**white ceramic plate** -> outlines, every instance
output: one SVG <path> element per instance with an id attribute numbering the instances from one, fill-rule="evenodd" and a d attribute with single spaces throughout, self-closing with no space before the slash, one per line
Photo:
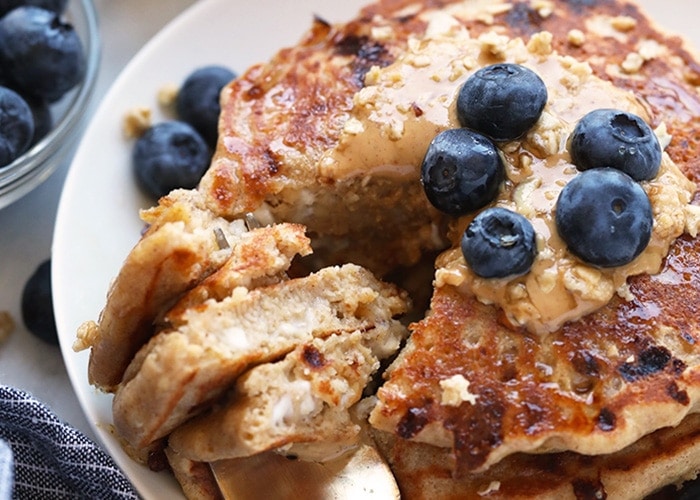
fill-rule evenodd
<path id="1" fill-rule="evenodd" d="M 122 115 L 135 106 L 150 105 L 155 113 L 154 118 L 159 119 L 156 93 L 165 83 L 180 82 L 196 67 L 212 63 L 226 64 L 240 72 L 252 63 L 267 60 L 279 47 L 295 43 L 309 26 L 313 13 L 331 21 L 347 19 L 356 12 L 363 0 L 256 0 L 252 2 L 232 2 L 228 0 L 202 0 L 170 24 L 137 55 L 117 80 L 98 109 L 84 137 L 67 178 L 57 217 L 53 248 L 53 273 L 54 303 L 61 347 L 70 379 L 84 411 L 96 434 L 142 495 L 147 498 L 182 498 L 181 490 L 168 474 L 156 474 L 130 460 L 124 453 L 111 433 L 111 397 L 98 392 L 87 383 L 87 352 L 74 353 L 71 348 L 78 326 L 85 320 L 96 319 L 104 304 L 109 283 L 116 275 L 124 258 L 139 237 L 142 224 L 138 217 L 138 209 L 151 205 L 136 189 L 130 168 L 130 143 L 121 135 Z M 641 2 L 662 26 L 687 35 L 700 48 L 700 37 L 693 24 L 700 14 L 700 4 L 693 0 L 646 0 Z"/>

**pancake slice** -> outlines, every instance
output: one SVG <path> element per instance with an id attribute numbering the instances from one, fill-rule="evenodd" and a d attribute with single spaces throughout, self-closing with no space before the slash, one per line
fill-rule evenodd
<path id="1" fill-rule="evenodd" d="M 81 326 L 74 350 L 91 349 L 88 373 L 90 383 L 107 391 L 113 391 L 119 383 L 127 366 L 136 352 L 154 333 L 153 324 L 163 312 L 171 307 L 180 296 L 223 264 L 231 252 L 230 245 L 222 248 L 215 231 L 219 231 L 222 238 L 231 242 L 247 231 L 241 220 L 231 222 L 216 216 L 202 207 L 198 191 L 177 190 L 160 200 L 159 205 L 143 212 L 141 216 L 148 225 L 147 230 L 126 258 L 108 293 L 106 304 L 97 322 L 90 320 Z"/>
<path id="2" fill-rule="evenodd" d="M 164 436 L 204 409 L 227 391 L 241 374 L 254 365 L 279 359 L 300 344 L 335 334 L 349 334 L 360 329 L 366 338 L 376 338 L 375 345 L 380 346 L 386 342 L 387 356 L 397 348 L 393 332 L 404 329 L 395 318 L 405 312 L 408 306 L 405 296 L 394 286 L 382 283 L 363 268 L 349 264 L 341 267 L 325 268 L 311 275 L 251 289 L 240 286 L 233 289 L 230 295 L 219 301 L 212 299 L 183 311 L 181 316 L 168 318 L 173 326 L 158 333 L 137 353 L 115 395 L 113 406 L 114 423 L 119 434 L 134 448 L 144 448 Z"/>
<path id="3" fill-rule="evenodd" d="M 168 445 L 179 455 L 195 461 L 210 462 L 225 459 L 249 456 L 266 451 L 274 450 L 306 460 L 323 461 L 330 459 L 357 445 L 361 427 L 351 418 L 350 408 L 358 402 L 379 366 L 379 358 L 372 352 L 371 345 L 380 340 L 379 356 L 397 351 L 405 331 L 400 327 L 379 339 L 365 339 L 365 333 L 357 331 L 342 335 L 334 335 L 299 345 L 281 361 L 259 365 L 239 377 L 228 401 L 220 403 L 216 408 L 182 425 L 169 436 Z M 210 429 L 219 429 L 213 434 Z"/>

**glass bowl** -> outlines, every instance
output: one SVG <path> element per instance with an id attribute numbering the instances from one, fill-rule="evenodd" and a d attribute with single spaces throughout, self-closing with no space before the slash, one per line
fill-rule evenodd
<path id="1" fill-rule="evenodd" d="M 85 51 L 86 63 L 86 71 L 82 82 L 72 89 L 57 102 L 51 106 L 54 124 L 53 129 L 26 152 L 10 164 L 0 168 L 0 209 L 19 199 L 43 182 L 60 166 L 70 160 L 82 131 L 89 109 L 89 103 L 94 89 L 100 61 L 100 38 L 96 10 L 91 0 L 69 0 L 64 15 L 65 19 L 71 23 L 80 37 Z"/>

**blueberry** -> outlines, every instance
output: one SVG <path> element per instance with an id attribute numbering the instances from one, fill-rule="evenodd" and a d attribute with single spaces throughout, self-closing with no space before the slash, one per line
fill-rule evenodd
<path id="1" fill-rule="evenodd" d="M 578 122 L 571 136 L 569 147 L 573 163 L 582 171 L 593 168 L 608 167 L 620 170 L 638 181 L 653 179 L 657 175 L 661 160 L 661 148 L 655 134 L 648 124 L 637 115 L 613 109 L 599 109 L 588 113 Z"/>
<path id="2" fill-rule="evenodd" d="M 51 290 L 51 260 L 47 259 L 40 264 L 25 284 L 22 295 L 21 304 L 21 309 L 23 321 L 28 330 L 43 341 L 58 346 L 58 337 L 56 328 Z"/>
<path id="3" fill-rule="evenodd" d="M 219 98 L 222 88 L 236 77 L 235 73 L 226 67 L 215 65 L 211 65 L 197 69 L 186 78 L 178 93 L 176 104 L 178 118 L 192 125 L 212 148 L 216 145 L 218 133 L 218 121 L 221 108 Z"/>
<path id="4" fill-rule="evenodd" d="M 548 95 L 545 84 L 535 72 L 521 65 L 506 63 L 499 63 L 482 68 L 468 78 L 459 91 L 457 99 L 457 113 L 462 126 L 475 130 L 490 137 L 496 141 L 507 141 L 517 139 L 527 132 L 538 120 L 547 101 Z"/>
<path id="5" fill-rule="evenodd" d="M 427 198 L 437 209 L 450 215 L 459 216 L 483 207 L 495 198 L 505 174 L 503 163 L 496 147 L 490 139 L 471 130 L 460 128 L 443 131 L 431 141 L 421 167 L 421 179 Z"/>
<path id="6" fill-rule="evenodd" d="M 26 151 L 30 144 L 34 133 L 34 119 L 30 108 L 26 101 L 18 94 L 12 90 L 5 87 L 0 87 L 0 168 L 9 164 Z"/>
<path id="7" fill-rule="evenodd" d="M 609 168 L 599 168 L 585 171 L 577 175 L 564 187 L 557 201 L 555 217 L 558 232 L 572 253 L 587 263 L 600 267 L 610 267 L 619 266 L 629 263 L 644 250 L 650 239 L 653 223 L 651 203 L 643 188 L 625 173 Z"/>
<path id="8" fill-rule="evenodd" d="M 466 261 L 476 275 L 486 278 L 500 278 L 521 275 L 529 271 L 534 261 L 536 254 L 536 245 L 535 232 L 531 223 L 522 215 L 507 209 L 499 207 L 492 207 L 484 210 L 475 217 L 464 232 L 461 243 L 461 248 Z"/>
<path id="9" fill-rule="evenodd" d="M 31 98 L 27 98 L 26 101 L 31 110 L 34 122 L 34 131 L 30 146 L 34 145 L 49 133 L 53 127 L 54 122 L 51 108 L 48 102 L 42 99 Z"/>
<path id="10" fill-rule="evenodd" d="M 4 66 L 6 77 L 10 78 L 14 88 L 23 94 L 55 102 L 78 83 L 84 76 L 86 63 L 82 44 L 72 25 L 62 20 L 57 13 L 37 7 L 27 6 L 16 8 L 0 19 L 0 65 Z"/>
<path id="11" fill-rule="evenodd" d="M 132 154 L 133 165 L 138 183 L 149 195 L 158 198 L 177 188 L 194 188 L 197 184 L 208 167 L 211 157 L 210 150 L 199 134 L 187 123 L 175 120 L 155 124 L 151 127 L 136 141 Z"/>
<path id="12" fill-rule="evenodd" d="M 65 10 L 68 0 L 0 0 L 0 17 L 17 7 L 30 5 L 43 8 L 57 13 L 62 14 Z"/>

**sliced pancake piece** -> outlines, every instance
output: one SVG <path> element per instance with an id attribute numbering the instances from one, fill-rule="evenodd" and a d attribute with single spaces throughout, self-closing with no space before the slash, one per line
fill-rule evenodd
<path id="1" fill-rule="evenodd" d="M 379 361 L 361 331 L 313 340 L 298 346 L 282 360 L 254 367 L 238 379 L 229 400 L 209 412 L 192 419 L 175 430 L 168 438 L 168 445 L 179 455 L 195 461 L 211 462 L 223 459 L 249 456 L 265 451 L 278 449 L 282 452 L 307 460 L 320 461 L 335 457 L 357 443 L 360 427 L 351 417 L 350 408 L 359 401 L 372 376 L 379 367 Z M 405 332 L 398 327 L 385 341 L 397 350 Z"/>
<path id="2" fill-rule="evenodd" d="M 211 469 L 208 463 L 190 461 L 170 448 L 166 447 L 164 452 L 171 470 L 176 479 L 180 485 L 184 494 L 185 498 L 195 500 L 223 500 L 221 491 L 217 484 Z"/>
<path id="3" fill-rule="evenodd" d="M 134 448 L 143 448 L 171 431 L 207 406 L 229 389 L 237 377 L 251 366 L 280 358 L 300 344 L 318 338 L 361 330 L 365 339 L 370 340 L 378 356 L 390 355 L 395 349 L 395 331 L 404 327 L 394 318 L 406 312 L 408 305 L 405 295 L 394 286 L 380 282 L 365 269 L 349 264 L 341 267 L 325 268 L 311 275 L 249 290 L 243 287 L 235 287 L 229 296 L 219 301 L 211 299 L 198 306 L 185 309 L 180 316 L 167 315 L 172 327 L 157 334 L 136 355 L 116 393 L 113 404 L 114 421 L 117 432 Z"/>
<path id="4" fill-rule="evenodd" d="M 89 321 L 80 326 L 75 349 L 91 348 L 88 372 L 90 383 L 110 392 L 121 382 L 124 371 L 134 355 L 153 333 L 153 324 L 163 312 L 171 307 L 183 293 L 220 267 L 231 254 L 231 246 L 222 244 L 217 235 L 232 243 L 247 231 L 243 221 L 230 222 L 213 214 L 202 207 L 198 191 L 177 190 L 160 200 L 159 205 L 141 213 L 141 217 L 148 225 L 147 230 L 126 258 L 108 293 L 106 304 L 97 322 Z"/>
<path id="5" fill-rule="evenodd" d="M 241 235 L 238 239 L 226 244 L 233 246 L 228 258 L 216 272 L 207 277 L 178 300 L 176 304 L 163 315 L 160 327 L 167 327 L 184 315 L 187 309 L 197 307 L 210 299 L 219 301 L 230 295 L 235 288 L 240 287 L 251 289 L 276 283 L 288 278 L 288 273 L 296 256 L 305 256 L 312 253 L 309 239 L 305 233 L 305 228 L 299 224 L 282 223 L 273 225 L 255 228 Z"/>

